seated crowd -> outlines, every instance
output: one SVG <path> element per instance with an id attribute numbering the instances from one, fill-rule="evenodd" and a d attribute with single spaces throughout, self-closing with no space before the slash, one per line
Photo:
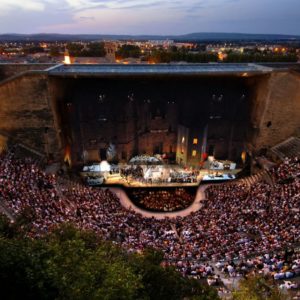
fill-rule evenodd
<path id="1" fill-rule="evenodd" d="M 174 189 L 161 189 L 157 190 L 139 189 L 134 190 L 130 195 L 132 199 L 137 205 L 141 207 L 149 210 L 156 211 L 168 212 L 181 210 L 191 205 L 195 197 L 196 196 L 190 193 L 184 188 L 176 188 Z"/>
<path id="2" fill-rule="evenodd" d="M 157 220 L 144 218 L 138 214 L 121 206 L 118 197 L 107 189 L 96 189 L 79 185 L 71 188 L 59 185 L 55 176 L 47 175 L 36 166 L 34 162 L 17 160 L 12 152 L 0 157 L 0 197 L 15 215 L 29 210 L 33 220 L 28 234 L 32 237 L 38 237 L 50 231 L 53 227 L 65 222 L 72 223 L 79 228 L 97 231 L 104 239 L 113 241 L 128 250 L 140 252 L 148 246 L 163 251 L 165 259 L 164 264 L 174 266 L 185 275 L 197 278 L 214 276 L 214 270 L 207 261 L 219 262 L 218 266 L 230 275 L 251 271 L 252 269 L 268 271 L 274 276 L 283 272 L 286 279 L 299 274 L 300 258 L 296 251 L 285 257 L 279 254 L 283 250 L 292 248 L 299 241 L 300 231 L 300 181 L 298 177 L 300 169 L 300 162 L 297 158 L 286 161 L 272 172 L 274 179 L 274 187 L 262 182 L 256 184 L 249 189 L 240 183 L 211 186 L 206 191 L 208 199 L 203 201 L 202 209 L 183 218 Z M 293 179 L 286 183 L 280 182 L 288 177 Z M 257 258 L 249 260 L 251 256 Z"/>
<path id="3" fill-rule="evenodd" d="M 238 276 L 242 276 L 252 271 L 256 273 L 266 275 L 270 275 L 274 280 L 285 279 L 290 279 L 300 275 L 300 253 L 294 253 L 294 251 L 287 251 L 280 251 L 276 254 L 272 254 L 266 253 L 266 254 L 250 258 L 244 260 L 240 260 L 236 262 L 232 261 L 228 262 L 220 261 L 216 263 L 216 267 L 223 272 L 232 277 Z"/>

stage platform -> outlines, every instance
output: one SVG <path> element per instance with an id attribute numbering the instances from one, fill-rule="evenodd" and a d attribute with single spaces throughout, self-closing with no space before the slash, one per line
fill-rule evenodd
<path id="1" fill-rule="evenodd" d="M 175 165 L 164 165 L 159 167 L 161 172 L 154 178 L 149 178 L 145 179 L 144 177 L 134 178 L 132 175 L 124 176 L 121 171 L 112 173 L 112 172 L 101 173 L 99 172 L 91 172 L 81 173 L 82 177 L 88 176 L 89 177 L 95 178 L 95 184 L 90 184 L 96 186 L 116 186 L 135 187 L 139 188 L 144 187 L 193 187 L 198 186 L 201 182 L 205 183 L 222 182 L 235 180 L 237 175 L 242 169 L 226 170 L 213 170 L 209 169 L 193 170 L 188 169 Z M 180 177 L 171 180 L 170 173 L 177 172 L 176 175 Z M 97 180 L 97 178 L 104 178 L 104 180 Z M 154 167 L 158 169 L 158 166 Z M 145 170 L 149 172 L 149 169 Z"/>

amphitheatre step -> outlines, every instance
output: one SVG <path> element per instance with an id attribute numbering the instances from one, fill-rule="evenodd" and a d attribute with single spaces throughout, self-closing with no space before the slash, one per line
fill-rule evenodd
<path id="1" fill-rule="evenodd" d="M 286 140 L 279 144 L 278 144 L 271 148 L 271 151 L 277 155 L 280 159 L 284 159 L 285 157 L 292 158 L 290 157 L 300 156 L 300 138 L 296 137 L 290 137 L 290 138 Z"/>

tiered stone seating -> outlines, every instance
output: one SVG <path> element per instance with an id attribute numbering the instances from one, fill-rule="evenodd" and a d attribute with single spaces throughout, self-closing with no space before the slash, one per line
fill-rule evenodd
<path id="1" fill-rule="evenodd" d="M 245 184 L 249 187 L 250 187 L 254 184 L 258 182 L 263 181 L 269 182 L 269 176 L 266 170 L 263 170 L 251 176 L 243 178 L 244 179 L 239 180 L 240 183 L 244 183 Z"/>
<path id="2" fill-rule="evenodd" d="M 271 150 L 274 153 L 281 159 L 283 160 L 286 157 L 290 158 L 295 157 L 299 157 L 300 155 L 300 138 L 296 137 L 291 137 L 285 141 L 273 147 Z"/>

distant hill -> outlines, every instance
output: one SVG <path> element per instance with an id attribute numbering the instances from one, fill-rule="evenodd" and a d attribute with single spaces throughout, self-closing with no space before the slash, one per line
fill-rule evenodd
<path id="1" fill-rule="evenodd" d="M 233 33 L 189 33 L 191 34 L 182 35 L 177 37 L 177 39 L 194 40 L 300 40 L 300 35 L 293 35 L 271 34 L 255 34 Z"/>
<path id="2" fill-rule="evenodd" d="M 120 35 L 98 34 L 52 34 L 40 33 L 38 34 L 0 34 L 0 41 L 77 41 L 81 40 L 85 41 L 102 40 L 162 40 L 169 39 L 179 41 L 289 41 L 300 41 L 300 35 L 265 34 L 254 34 L 232 33 L 193 33 L 182 35 Z"/>

